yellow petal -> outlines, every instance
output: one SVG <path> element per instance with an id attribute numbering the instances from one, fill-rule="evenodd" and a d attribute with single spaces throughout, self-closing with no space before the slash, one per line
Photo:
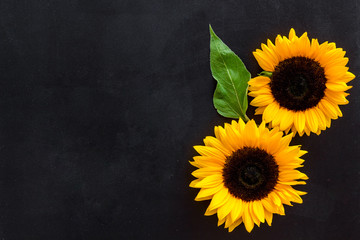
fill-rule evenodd
<path id="1" fill-rule="evenodd" d="M 265 216 L 266 222 L 267 222 L 269 226 L 271 226 L 273 217 L 273 213 L 266 210 L 265 211 Z"/>
<path id="2" fill-rule="evenodd" d="M 218 218 L 220 219 L 224 218 L 230 213 L 234 206 L 234 204 L 235 202 L 233 197 L 230 197 L 226 203 L 219 208 L 217 214 L 218 214 Z"/>
<path id="3" fill-rule="evenodd" d="M 203 167 L 202 166 L 194 161 L 189 161 L 189 163 L 195 167 L 199 168 Z"/>
<path id="4" fill-rule="evenodd" d="M 213 157 L 203 156 L 194 156 L 193 158 L 195 163 L 200 166 L 203 167 L 223 167 L 225 159 L 221 159 Z"/>
<path id="5" fill-rule="evenodd" d="M 200 154 L 204 156 L 208 156 L 216 158 L 222 159 L 226 158 L 224 157 L 226 156 L 217 149 L 212 147 L 204 146 L 194 146 L 194 149 Z"/>
<path id="6" fill-rule="evenodd" d="M 290 57 L 291 55 L 289 51 L 289 40 L 285 37 L 283 38 L 279 35 L 278 35 L 275 40 L 276 51 L 280 57 L 279 60 L 280 61 L 284 60 L 285 59 Z"/>
<path id="7" fill-rule="evenodd" d="M 289 185 L 304 185 L 307 183 L 304 181 L 289 181 L 283 182 L 279 181 L 278 183 L 280 184 Z"/>
<path id="8" fill-rule="evenodd" d="M 274 70 L 274 66 L 270 59 L 262 51 L 260 52 L 253 52 L 253 54 L 261 68 L 267 71 L 273 72 Z"/>
<path id="9" fill-rule="evenodd" d="M 294 28 L 291 28 L 289 34 L 289 40 L 292 41 L 296 39 L 297 38 Z"/>
<path id="10" fill-rule="evenodd" d="M 298 55 L 301 56 L 306 56 L 307 54 L 310 50 L 310 41 L 307 35 L 307 32 L 305 32 L 299 39 L 299 51 Z"/>
<path id="11" fill-rule="evenodd" d="M 245 123 L 240 117 L 238 123 L 239 128 L 237 130 L 240 132 L 238 133 L 242 133 L 245 127 Z"/>
<path id="12" fill-rule="evenodd" d="M 258 76 L 258 77 L 253 78 L 250 80 L 249 80 L 248 84 L 252 86 L 257 86 L 262 87 L 266 85 L 270 82 L 270 78 L 262 76 Z"/>
<path id="13" fill-rule="evenodd" d="M 281 205 L 281 201 L 279 197 L 273 192 L 272 192 L 268 195 L 269 197 L 276 206 L 280 206 Z"/>
<path id="14" fill-rule="evenodd" d="M 355 75 L 354 74 L 350 72 L 346 72 L 346 74 L 340 79 L 344 82 L 347 83 L 354 79 L 355 77 Z"/>
<path id="15" fill-rule="evenodd" d="M 303 111 L 298 111 L 294 116 L 294 124 L 298 132 L 303 132 L 305 125 L 305 115 Z"/>
<path id="16" fill-rule="evenodd" d="M 337 59 L 342 59 L 345 55 L 345 51 L 344 51 L 340 48 L 336 48 L 327 51 L 322 55 L 317 58 L 317 60 L 321 65 L 326 67 L 326 70 L 328 70 L 327 67 L 329 62 L 330 62 Z"/>
<path id="17" fill-rule="evenodd" d="M 325 130 L 326 128 L 326 118 L 324 114 L 321 110 L 320 108 L 316 107 L 315 108 L 314 106 L 313 111 L 316 115 L 316 116 L 318 123 L 318 127 L 319 127 L 318 131 Z"/>
<path id="18" fill-rule="evenodd" d="M 291 127 L 294 121 L 293 117 L 294 115 L 295 114 L 291 111 L 284 111 L 280 124 L 280 130 L 283 131 Z"/>
<path id="19" fill-rule="evenodd" d="M 251 217 L 249 210 L 249 203 L 245 202 L 243 218 L 243 220 L 245 227 L 248 232 L 251 232 L 254 226 L 254 223 Z"/>
<path id="20" fill-rule="evenodd" d="M 262 49 L 264 54 L 266 54 L 266 55 L 273 66 L 276 66 L 279 62 L 278 58 L 276 53 L 266 45 L 265 44 L 261 44 Z"/>
<path id="21" fill-rule="evenodd" d="M 231 151 L 224 146 L 218 139 L 210 136 L 208 136 L 203 140 L 205 145 L 211 147 L 215 148 L 219 150 L 225 155 L 227 156 L 231 154 Z"/>
<path id="22" fill-rule="evenodd" d="M 255 109 L 255 115 L 259 115 L 263 114 L 264 111 L 266 107 L 258 107 L 260 108 Z"/>
<path id="23" fill-rule="evenodd" d="M 240 199 L 235 199 L 234 202 L 234 207 L 232 211 L 231 212 L 231 217 L 233 221 L 236 221 L 239 217 L 240 219 L 242 215 L 244 210 L 244 205 L 242 200 Z"/>
<path id="24" fill-rule="evenodd" d="M 310 50 L 308 54 L 307 55 L 308 58 L 314 59 L 319 52 L 319 44 L 317 39 L 312 39 L 311 44 Z"/>
<path id="25" fill-rule="evenodd" d="M 215 175 L 211 175 L 206 177 L 200 181 L 194 186 L 197 188 L 211 188 L 216 187 L 223 182 L 223 178 L 221 174 L 217 174 Z"/>
<path id="26" fill-rule="evenodd" d="M 329 69 L 325 72 L 325 75 L 327 79 L 336 78 L 340 78 L 346 75 L 346 71 L 347 72 L 349 68 L 348 67 L 340 66 L 337 66 L 333 67 Z"/>
<path id="27" fill-rule="evenodd" d="M 268 105 L 274 101 L 273 97 L 270 95 L 260 95 L 256 97 L 250 102 L 252 103 L 249 103 L 253 106 L 260 107 Z"/>
<path id="28" fill-rule="evenodd" d="M 306 121 L 306 125 L 307 123 L 309 127 L 312 132 L 317 132 L 318 128 L 317 120 L 316 119 L 316 115 L 314 115 L 312 109 L 307 109 L 305 112 Z"/>
<path id="29" fill-rule="evenodd" d="M 273 154 L 275 154 L 280 150 L 281 146 L 281 141 L 283 133 L 278 131 L 278 128 L 273 128 L 269 133 L 270 137 L 266 142 L 265 149 L 268 153 Z"/>
<path id="30" fill-rule="evenodd" d="M 195 185 L 201 181 L 201 179 L 195 179 L 197 180 L 193 180 L 189 185 L 190 187 L 195 188 L 197 188 L 194 186 L 197 186 Z"/>
<path id="31" fill-rule="evenodd" d="M 218 223 L 217 226 L 220 226 L 225 222 L 226 218 L 222 218 L 224 219 L 218 219 Z"/>
<path id="32" fill-rule="evenodd" d="M 299 172 L 301 171 L 295 170 L 291 170 L 287 171 L 283 171 L 279 173 L 279 181 L 286 181 L 298 179 L 307 180 L 308 178 L 306 174 Z"/>
<path id="33" fill-rule="evenodd" d="M 336 92 L 329 90 L 331 89 L 326 89 L 325 92 L 326 97 L 323 97 L 328 100 L 329 100 L 337 105 L 337 104 L 342 105 L 348 104 L 348 100 L 346 98 L 347 94 L 343 92 Z"/>
<path id="34" fill-rule="evenodd" d="M 251 147 L 256 147 L 258 143 L 259 136 L 259 132 L 256 124 L 254 120 L 250 120 L 245 126 L 243 133 L 244 145 Z"/>
<path id="35" fill-rule="evenodd" d="M 285 191 L 281 192 L 283 191 L 279 190 L 276 193 L 279 197 L 281 199 L 282 203 L 287 205 L 290 206 L 294 206 L 291 203 L 289 199 L 291 199 L 291 195 L 290 197 L 285 194 Z"/>
<path id="36" fill-rule="evenodd" d="M 275 208 L 275 206 L 272 201 L 269 197 L 269 195 L 267 198 L 261 199 L 261 202 L 265 210 L 265 211 L 274 212 Z"/>
<path id="37" fill-rule="evenodd" d="M 252 201 L 250 202 L 249 203 L 249 212 L 252 219 L 255 225 L 256 224 L 259 228 L 260 224 L 260 221 L 254 211 L 253 206 L 254 202 Z"/>
<path id="38" fill-rule="evenodd" d="M 267 39 L 267 45 L 269 48 L 270 49 L 273 51 L 277 50 L 276 49 L 275 45 L 274 45 L 270 39 Z"/>
<path id="39" fill-rule="evenodd" d="M 284 192 L 285 191 L 293 198 L 290 200 L 296 203 L 300 203 L 299 204 L 303 203 L 303 201 L 301 197 L 299 196 L 298 191 L 294 190 L 292 187 L 288 186 L 287 188 L 284 188 Z"/>
<path id="40" fill-rule="evenodd" d="M 209 209 L 210 211 L 220 207 L 224 204 L 226 203 L 226 202 L 230 197 L 230 195 L 227 188 L 224 187 L 218 192 L 214 195 L 209 205 Z"/>
<path id="41" fill-rule="evenodd" d="M 327 49 L 329 51 L 336 48 L 336 44 L 334 42 L 330 42 L 329 44 L 328 42 Z"/>
<path id="42" fill-rule="evenodd" d="M 217 214 L 217 209 L 210 210 L 209 207 L 208 207 L 204 215 L 206 216 L 210 216 L 215 214 L 216 212 Z"/>
<path id="43" fill-rule="evenodd" d="M 347 84 L 343 82 L 338 82 L 336 83 L 332 82 L 328 82 L 327 84 L 326 82 L 326 87 L 331 90 L 336 92 L 341 91 L 339 92 L 344 91 L 346 91 L 352 88 L 352 86 L 347 86 Z"/>
<path id="44" fill-rule="evenodd" d="M 242 147 L 243 145 L 243 141 L 241 136 L 239 132 L 229 124 L 227 123 L 225 123 L 225 130 L 226 132 L 227 138 L 229 141 L 229 143 L 232 147 L 232 149 L 238 149 Z M 229 153 L 228 155 L 230 155 Z"/>
<path id="45" fill-rule="evenodd" d="M 192 175 L 197 178 L 204 178 L 210 175 L 218 174 L 222 174 L 222 169 L 224 168 L 218 167 L 205 167 L 196 170 L 192 172 Z"/>
<path id="46" fill-rule="evenodd" d="M 254 201 L 253 204 L 253 210 L 255 214 L 260 221 L 260 222 L 264 222 L 265 215 L 264 214 L 264 209 L 262 204 L 261 201 Z"/>
<path id="47" fill-rule="evenodd" d="M 242 223 L 242 218 L 237 219 L 239 220 L 234 221 L 232 225 L 229 226 L 228 231 L 231 232 L 238 226 Z"/>
<path id="48" fill-rule="evenodd" d="M 200 189 L 200 190 L 195 199 L 195 201 L 201 201 L 203 198 L 210 197 L 210 198 L 224 187 L 224 185 L 223 184 L 219 184 L 217 187 L 211 188 L 204 188 Z"/>
<path id="49" fill-rule="evenodd" d="M 284 206 L 281 204 L 278 209 L 278 212 L 277 213 L 281 215 L 285 215 L 285 213 Z"/>
<path id="50" fill-rule="evenodd" d="M 279 108 L 278 103 L 274 102 L 270 104 L 265 108 L 263 115 L 263 118 L 266 123 L 270 122 L 274 119 L 277 114 L 279 110 Z"/>
<path id="51" fill-rule="evenodd" d="M 224 228 L 228 228 L 229 226 L 233 224 L 233 222 L 229 214 L 227 217 L 224 218 L 226 219 Z"/>
<path id="52" fill-rule="evenodd" d="M 326 120 L 326 124 L 327 128 L 330 128 L 331 124 L 331 119 L 327 117 Z"/>
<path id="53" fill-rule="evenodd" d="M 306 195 L 308 193 L 306 192 L 295 190 L 293 190 L 297 193 L 298 193 L 299 196 L 304 195 Z"/>
<path id="54" fill-rule="evenodd" d="M 230 140 L 228 138 L 225 129 L 219 126 L 220 127 L 215 128 L 215 135 L 217 139 L 219 139 L 222 144 L 223 145 L 232 152 L 235 150 Z"/>
<path id="55" fill-rule="evenodd" d="M 332 119 L 336 119 L 338 118 L 336 109 L 334 108 L 332 104 L 327 101 L 326 99 L 322 99 L 319 103 L 318 105 L 319 107 L 326 116 Z M 330 127 L 329 125 L 328 127 Z"/>
<path id="56" fill-rule="evenodd" d="M 333 49 L 327 52 L 324 57 L 326 57 L 329 62 L 329 60 L 332 61 L 330 60 L 340 59 L 344 58 L 344 57 L 346 53 L 342 48 L 337 48 Z"/>
<path id="57" fill-rule="evenodd" d="M 288 135 L 287 135 L 281 138 L 280 141 L 280 149 L 279 147 L 278 151 L 281 151 L 287 148 L 289 145 L 291 141 L 293 136 L 290 134 Z"/>
<path id="58" fill-rule="evenodd" d="M 279 108 L 279 110 L 277 114 L 275 115 L 273 120 L 272 123 L 273 127 L 278 126 L 280 127 L 280 124 L 282 119 L 285 115 L 288 110 L 282 107 L 281 108 L 278 104 Z"/>
<path id="59" fill-rule="evenodd" d="M 248 95 L 255 98 L 256 97 L 262 95 L 270 95 L 270 97 L 272 97 L 272 93 L 270 87 L 267 85 L 264 86 L 256 90 L 251 90 Z"/>

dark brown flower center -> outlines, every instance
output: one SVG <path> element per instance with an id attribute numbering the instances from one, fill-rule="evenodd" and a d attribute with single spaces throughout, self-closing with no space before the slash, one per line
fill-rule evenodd
<path id="1" fill-rule="evenodd" d="M 258 148 L 244 147 L 234 152 L 231 156 L 227 157 L 223 170 L 224 184 L 232 195 L 245 201 L 251 201 L 263 199 L 273 190 L 277 182 L 279 174 L 278 167 L 273 156 L 269 154 L 264 150 Z"/>
<path id="2" fill-rule="evenodd" d="M 275 99 L 279 104 L 281 106 L 287 109 L 295 111 L 303 111 L 317 105 L 324 96 L 326 87 L 325 85 L 326 81 L 324 70 L 316 60 L 304 57 L 291 57 L 293 58 L 286 59 L 280 62 L 276 67 L 272 75 L 270 85 L 272 93 Z"/>

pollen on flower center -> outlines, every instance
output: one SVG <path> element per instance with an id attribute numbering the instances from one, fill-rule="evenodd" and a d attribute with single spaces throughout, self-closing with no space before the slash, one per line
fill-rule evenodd
<path id="1" fill-rule="evenodd" d="M 273 156 L 269 154 L 265 151 L 258 148 L 244 147 L 232 153 L 232 155 L 227 158 L 223 170 L 224 183 L 232 195 L 245 201 L 250 201 L 259 200 L 266 197 L 274 188 L 277 182 L 278 176 L 279 175 L 278 166 L 275 161 Z"/>
<path id="2" fill-rule="evenodd" d="M 279 104 L 281 106 L 290 110 L 297 111 L 303 111 L 309 108 L 316 106 L 324 96 L 326 87 L 325 83 L 327 82 L 325 75 L 324 70 L 319 63 L 312 59 L 304 57 L 294 57 L 284 60 L 277 65 L 271 79 L 270 85 L 272 93 L 275 99 Z"/>

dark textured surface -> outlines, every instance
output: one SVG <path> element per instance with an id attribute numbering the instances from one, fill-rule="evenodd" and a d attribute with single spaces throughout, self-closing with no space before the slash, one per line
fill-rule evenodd
<path id="1" fill-rule="evenodd" d="M 359 19 L 360 7 L 356 1 L 258 1 L 196 1 L 46 0 L 0 0 L 0 240 L 115 239 L 347 239 L 360 239 L 360 153 L 359 149 L 360 105 L 360 91 L 358 79 L 352 82 L 350 104 L 342 107 L 344 117 L 333 122 L 332 127 L 320 135 L 293 139 L 293 144 L 301 144 L 308 152 L 303 170 L 311 179 L 301 189 L 310 192 L 304 198 L 304 204 L 285 208 L 287 216 L 274 216 L 273 227 L 256 228 L 250 236 L 242 226 L 229 235 L 223 228 L 216 228 L 217 218 L 202 216 L 209 202 L 193 202 L 197 191 L 189 188 L 193 168 L 187 163 L 195 153 L 191 145 L 201 144 L 204 136 L 213 134 L 213 126 L 228 121 L 218 115 L 212 104 L 212 96 L 215 86 L 209 67 L 209 39 L 208 24 L 211 23 L 217 34 L 241 57 L 254 77 L 260 70 L 251 52 L 268 38 L 274 39 L 278 33 L 287 34 L 291 26 L 299 32 L 308 31 L 310 37 L 316 37 L 321 41 L 334 41 L 348 52 L 350 71 L 360 76 L 359 48 L 360 44 Z M 255 108 L 249 108 L 248 115 L 252 116 Z"/>

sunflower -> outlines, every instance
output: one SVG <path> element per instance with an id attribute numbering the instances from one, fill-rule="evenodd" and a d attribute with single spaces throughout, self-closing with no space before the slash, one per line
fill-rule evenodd
<path id="1" fill-rule="evenodd" d="M 202 156 L 195 156 L 190 163 L 198 169 L 191 174 L 198 178 L 190 183 L 190 187 L 201 188 L 195 199 L 196 201 L 211 200 L 205 214 L 207 216 L 217 213 L 219 226 L 224 223 L 230 232 L 243 222 L 247 231 L 251 232 L 255 224 L 259 226 L 266 221 L 270 227 L 274 213 L 284 215 L 284 204 L 292 206 L 290 202 L 302 203 L 301 195 L 307 193 L 293 189 L 291 185 L 305 184 L 304 180 L 309 178 L 295 168 L 302 167 L 303 160 L 299 157 L 307 153 L 298 146 L 288 146 L 293 136 L 287 135 L 283 137 L 283 133 L 276 128 L 270 130 L 265 127 L 265 121 L 258 127 L 253 119 L 245 124 L 241 119 L 237 122 L 233 120 L 231 124 L 226 123 L 224 128 L 220 126 L 215 127 L 215 137 L 208 136 L 204 140 L 205 146 L 194 146 L 195 150 Z"/>
<path id="2" fill-rule="evenodd" d="M 312 132 L 318 134 L 331 125 L 331 119 L 336 119 L 343 116 L 339 106 L 349 103 L 346 98 L 349 94 L 345 92 L 352 87 L 346 84 L 356 77 L 349 71 L 347 66 L 348 60 L 342 48 L 336 48 L 335 43 L 330 43 L 326 42 L 319 44 L 317 39 L 312 39 L 311 44 L 306 32 L 300 37 L 296 36 L 294 29 L 290 29 L 289 37 L 277 35 L 274 45 L 269 39 L 266 44 L 261 45 L 262 50 L 258 49 L 253 53 L 261 68 L 265 71 L 257 77 L 253 78 L 249 81 L 249 95 L 254 98 L 250 104 L 257 107 L 256 114 L 263 114 L 263 119 L 266 123 L 270 123 L 270 127 L 278 126 L 280 130 L 288 132 L 290 129 L 294 134 L 298 133 L 301 137 L 305 132 L 308 136 Z"/>

